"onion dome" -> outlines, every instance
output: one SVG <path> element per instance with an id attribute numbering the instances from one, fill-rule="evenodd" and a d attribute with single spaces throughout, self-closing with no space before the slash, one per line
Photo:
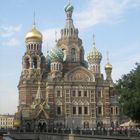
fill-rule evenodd
<path id="1" fill-rule="evenodd" d="M 95 48 L 97 47 L 93 47 L 93 48 L 89 54 L 88 54 L 87 58 L 89 62 L 95 62 L 100 63 L 100 62 L 102 58 L 102 54 Z"/>
<path id="2" fill-rule="evenodd" d="M 112 65 L 109 63 L 108 63 L 105 65 L 105 69 L 112 69 Z"/>
<path id="3" fill-rule="evenodd" d="M 96 49 L 95 37 L 93 35 L 93 47 L 91 51 L 87 56 L 87 58 L 90 64 L 91 63 L 96 63 L 100 64 L 102 58 L 102 54 Z"/>
<path id="4" fill-rule="evenodd" d="M 50 56 L 51 61 L 63 61 L 64 55 L 62 50 L 56 46 L 55 47 L 51 49 L 49 53 L 49 58 Z"/>
<path id="5" fill-rule="evenodd" d="M 64 10 L 65 8 L 65 12 L 73 12 L 74 8 L 71 4 L 70 2 L 65 6 Z"/>
<path id="6" fill-rule="evenodd" d="M 33 40 L 31 39 L 36 40 L 42 42 L 42 37 L 43 39 L 41 32 L 40 32 L 36 29 L 35 25 L 33 25 L 32 30 L 27 33 L 25 37 L 26 41 L 31 40 L 29 39 Z"/>
<path id="7" fill-rule="evenodd" d="M 112 69 L 112 66 L 109 62 L 109 52 L 107 52 L 107 64 L 105 65 L 105 69 Z"/>

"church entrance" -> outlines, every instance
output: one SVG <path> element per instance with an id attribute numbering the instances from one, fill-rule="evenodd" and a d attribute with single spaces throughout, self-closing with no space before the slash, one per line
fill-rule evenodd
<path id="1" fill-rule="evenodd" d="M 48 127 L 48 125 L 46 121 L 47 120 L 42 119 L 40 120 L 38 120 L 37 124 L 37 128 L 39 132 L 46 132 Z"/>

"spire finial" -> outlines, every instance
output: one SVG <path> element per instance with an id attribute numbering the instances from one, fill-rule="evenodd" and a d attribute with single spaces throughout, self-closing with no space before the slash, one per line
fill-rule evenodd
<path id="1" fill-rule="evenodd" d="M 33 27 L 34 29 L 36 24 L 35 19 L 35 12 L 34 10 L 33 19 Z"/>
<path id="2" fill-rule="evenodd" d="M 109 52 L 107 50 L 107 63 L 109 63 Z"/>
<path id="3" fill-rule="evenodd" d="M 96 46 L 95 35 L 93 33 L 93 47 L 95 47 Z"/>

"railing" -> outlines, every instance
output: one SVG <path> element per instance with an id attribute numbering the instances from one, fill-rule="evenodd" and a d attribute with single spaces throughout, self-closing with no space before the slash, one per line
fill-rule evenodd
<path id="1" fill-rule="evenodd" d="M 55 128 L 51 129 L 48 129 L 40 131 L 38 130 L 34 131 L 30 131 L 16 130 L 11 130 L 10 133 L 26 133 L 24 132 L 29 133 L 38 133 L 53 134 L 61 134 L 65 135 L 72 134 L 79 135 L 94 136 L 94 135 L 97 136 L 123 136 L 127 137 L 125 136 L 132 137 L 140 137 L 140 129 L 104 129 L 106 128 L 102 129 L 80 129 L 76 128 L 78 129 L 62 128 Z"/>

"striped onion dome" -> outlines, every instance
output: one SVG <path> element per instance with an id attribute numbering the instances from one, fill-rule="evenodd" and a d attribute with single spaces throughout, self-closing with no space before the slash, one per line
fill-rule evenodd
<path id="1" fill-rule="evenodd" d="M 73 12 L 74 8 L 71 4 L 72 3 L 68 3 L 65 7 L 64 10 L 65 8 L 65 12 Z"/>
<path id="2" fill-rule="evenodd" d="M 100 62 L 102 58 L 102 54 L 97 50 L 95 46 L 94 46 L 91 51 L 87 56 L 88 61 L 91 62 L 100 63 Z"/>
<path id="3" fill-rule="evenodd" d="M 47 52 L 46 59 L 46 63 L 48 66 L 51 62 L 51 59 L 49 53 L 50 52 Z"/>
<path id="4" fill-rule="evenodd" d="M 63 61 L 64 55 L 62 50 L 56 46 L 49 51 L 49 56 L 52 62 L 53 61 Z"/>

